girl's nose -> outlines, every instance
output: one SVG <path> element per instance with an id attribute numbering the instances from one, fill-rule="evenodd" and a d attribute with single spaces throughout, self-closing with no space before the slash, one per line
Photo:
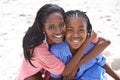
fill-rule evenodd
<path id="1" fill-rule="evenodd" d="M 78 32 L 74 32 L 73 35 L 74 39 L 75 38 L 81 37 L 80 36 Z"/>

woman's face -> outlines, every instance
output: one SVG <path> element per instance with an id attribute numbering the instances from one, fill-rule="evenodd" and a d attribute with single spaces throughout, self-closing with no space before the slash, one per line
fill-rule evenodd
<path id="1" fill-rule="evenodd" d="M 87 34 L 87 28 L 85 22 L 83 21 L 84 20 L 78 17 L 70 17 L 72 18 L 68 18 L 66 24 L 66 35 L 65 36 L 67 41 L 69 45 L 71 50 L 76 50 L 77 49 L 82 45 L 86 38 Z"/>
<path id="2" fill-rule="evenodd" d="M 47 18 L 44 26 L 44 30 L 47 36 L 47 38 L 48 44 L 59 43 L 61 43 L 63 40 L 66 30 L 65 24 L 63 18 L 63 16 L 59 13 L 55 12 L 57 13 L 54 13 L 50 14 Z"/>

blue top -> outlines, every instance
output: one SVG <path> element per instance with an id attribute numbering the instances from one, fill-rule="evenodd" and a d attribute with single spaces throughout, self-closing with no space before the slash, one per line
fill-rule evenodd
<path id="1" fill-rule="evenodd" d="M 51 46 L 50 50 L 52 54 L 53 54 L 66 64 L 71 60 L 72 56 L 72 54 L 70 50 L 67 42 L 65 41 L 59 44 L 55 44 Z M 103 66 L 104 65 L 106 60 L 102 55 L 101 53 L 100 55 L 99 55 L 95 58 L 93 59 L 81 66 L 80 67 L 75 77 L 74 76 L 74 80 L 81 80 L 80 77 L 83 76 L 84 72 L 86 72 L 86 70 L 90 71 L 87 69 L 89 69 L 96 64 L 100 66 Z M 91 42 L 88 46 L 84 53 L 84 56 L 94 47 L 94 43 Z M 60 78 L 63 76 L 59 75 L 56 75 L 52 74 L 50 75 L 54 78 Z"/>

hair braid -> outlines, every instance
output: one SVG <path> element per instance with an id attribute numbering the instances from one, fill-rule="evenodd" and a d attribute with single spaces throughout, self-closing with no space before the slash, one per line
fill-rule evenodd
<path id="1" fill-rule="evenodd" d="M 88 17 L 86 14 L 87 13 L 79 10 L 71 10 L 67 12 L 66 13 L 66 19 L 70 17 L 80 17 L 84 19 L 87 25 L 87 28 L 88 36 L 90 36 L 92 31 L 92 26 Z"/>

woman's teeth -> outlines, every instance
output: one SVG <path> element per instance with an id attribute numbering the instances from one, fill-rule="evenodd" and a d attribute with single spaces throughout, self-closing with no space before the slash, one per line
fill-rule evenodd
<path id="1" fill-rule="evenodd" d="M 55 35 L 56 38 L 61 38 L 63 36 L 61 35 Z"/>

